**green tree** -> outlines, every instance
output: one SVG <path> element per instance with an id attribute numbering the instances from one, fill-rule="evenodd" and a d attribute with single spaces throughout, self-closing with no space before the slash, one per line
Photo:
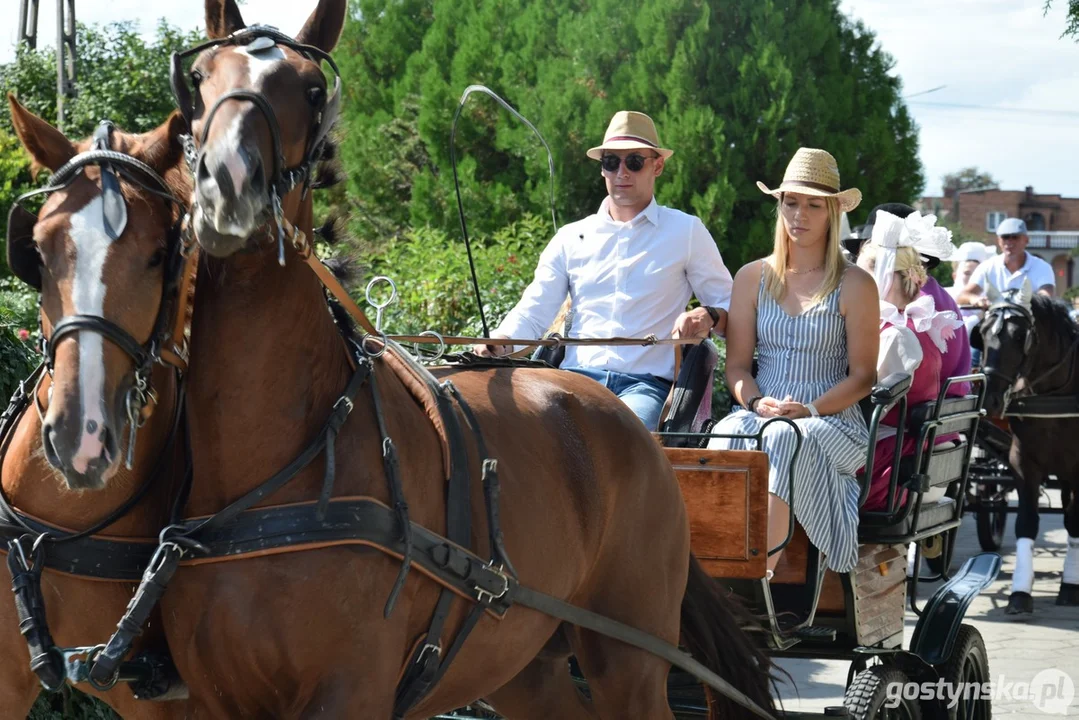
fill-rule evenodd
<path id="1" fill-rule="evenodd" d="M 190 46 L 200 39 L 201 33 L 194 32 L 184 33 L 162 21 L 157 27 L 154 39 L 148 43 L 140 37 L 138 24 L 134 22 L 115 23 L 103 26 L 78 24 L 78 74 L 75 97 L 65 101 L 65 133 L 70 137 L 81 138 L 89 135 L 101 120 L 108 119 L 127 131 L 142 132 L 159 125 L 175 107 L 169 84 L 169 59 L 171 52 Z M 33 112 L 55 124 L 56 119 L 55 52 L 51 47 L 32 51 L 20 45 L 13 62 L 0 66 L 0 91 L 13 93 Z M 12 128 L 9 113 L 0 114 L 0 128 L 10 132 Z"/>
<path id="2" fill-rule="evenodd" d="M 953 173 L 946 174 L 942 179 L 942 189 L 945 197 L 952 197 L 957 191 L 981 188 L 988 188 L 999 189 L 999 184 L 989 173 L 972 166 L 965 168 Z"/>
<path id="3" fill-rule="evenodd" d="M 733 267 L 767 251 L 771 244 L 774 202 L 755 189 L 754 180 L 778 181 L 797 146 L 825 147 L 837 157 L 845 185 L 860 187 L 868 200 L 859 217 L 877 202 L 914 200 L 925 183 L 917 155 L 917 129 L 900 99 L 900 82 L 889 74 L 894 64 L 865 27 L 840 13 L 838 0 L 737 0 L 702 4 L 693 0 L 478 0 L 472 4 L 444 0 L 364 0 L 355 11 L 337 52 L 347 87 L 342 131 L 352 210 L 358 210 L 355 228 L 374 242 L 427 224 L 459 237 L 448 141 L 452 117 L 462 90 L 471 83 L 486 83 L 537 124 L 552 148 L 557 171 L 557 206 L 562 223 L 595 211 L 604 194 L 597 164 L 584 158 L 586 149 L 598 142 L 612 113 L 621 108 L 643 109 L 656 119 L 662 140 L 676 151 L 657 187 L 658 200 L 701 215 Z M 545 216 L 548 189 L 547 158 L 531 133 L 488 100 L 475 96 L 463 113 L 456 140 L 464 206 L 472 229 L 485 235 L 528 214 Z"/>

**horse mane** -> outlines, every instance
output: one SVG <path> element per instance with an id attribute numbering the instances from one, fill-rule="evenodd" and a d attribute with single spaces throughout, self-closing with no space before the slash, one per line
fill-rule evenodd
<path id="1" fill-rule="evenodd" d="M 1063 301 L 1040 294 L 1035 294 L 1031 301 L 1031 311 L 1036 323 L 1040 325 L 1043 324 L 1048 327 L 1052 335 L 1062 339 L 1074 341 L 1079 335 L 1079 325 L 1071 318 L 1068 306 Z"/>

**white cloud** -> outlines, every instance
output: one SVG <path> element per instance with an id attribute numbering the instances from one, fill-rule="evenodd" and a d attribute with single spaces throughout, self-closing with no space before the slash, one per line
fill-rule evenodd
<path id="1" fill-rule="evenodd" d="M 938 193 L 943 174 L 974 164 L 991 173 L 1006 189 L 1021 189 L 1031 184 L 1040 192 L 1079 196 L 1079 176 L 1073 164 L 1079 157 L 1079 117 L 939 107 L 928 103 L 939 103 L 1079 112 L 1079 42 L 1060 36 L 1066 24 L 1066 0 L 1055 0 L 1049 12 L 1043 15 L 1044 0 L 855 0 L 843 0 L 842 9 L 874 30 L 882 48 L 896 59 L 895 73 L 903 79 L 905 93 L 913 94 L 945 84 L 947 88 L 910 100 L 910 109 L 920 127 L 921 157 L 926 170 L 927 193 Z"/>

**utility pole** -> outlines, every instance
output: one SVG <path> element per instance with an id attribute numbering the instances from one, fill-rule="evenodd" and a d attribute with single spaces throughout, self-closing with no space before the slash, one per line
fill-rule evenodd
<path id="1" fill-rule="evenodd" d="M 76 29 L 74 5 L 76 0 L 56 0 L 57 14 L 56 56 L 57 66 L 57 125 L 62 132 L 64 123 L 64 98 L 74 97 L 76 77 Z M 39 0 L 21 0 L 19 16 L 19 43 L 25 43 L 29 49 L 37 49 L 37 35 Z"/>
<path id="2" fill-rule="evenodd" d="M 56 49 L 57 71 L 57 121 L 58 127 L 63 133 L 64 127 L 64 104 L 65 98 L 74 96 L 75 92 L 76 68 L 75 23 L 74 0 L 57 0 L 57 45 Z"/>

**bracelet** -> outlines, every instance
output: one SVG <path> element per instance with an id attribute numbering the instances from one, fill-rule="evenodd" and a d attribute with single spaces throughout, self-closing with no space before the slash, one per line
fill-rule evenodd
<path id="1" fill-rule="evenodd" d="M 763 396 L 759 395 L 751 398 L 745 406 L 752 412 L 756 412 L 755 407 L 756 403 L 758 403 L 762 398 L 763 400 Z"/>
<path id="2" fill-rule="evenodd" d="M 819 413 L 815 406 L 811 403 L 804 403 L 804 405 L 809 411 L 812 417 L 820 417 Z"/>
<path id="3" fill-rule="evenodd" d="M 720 318 L 720 311 L 714 307 L 706 306 L 702 306 L 706 310 L 710 317 L 712 321 L 713 328 L 718 322 Z"/>

